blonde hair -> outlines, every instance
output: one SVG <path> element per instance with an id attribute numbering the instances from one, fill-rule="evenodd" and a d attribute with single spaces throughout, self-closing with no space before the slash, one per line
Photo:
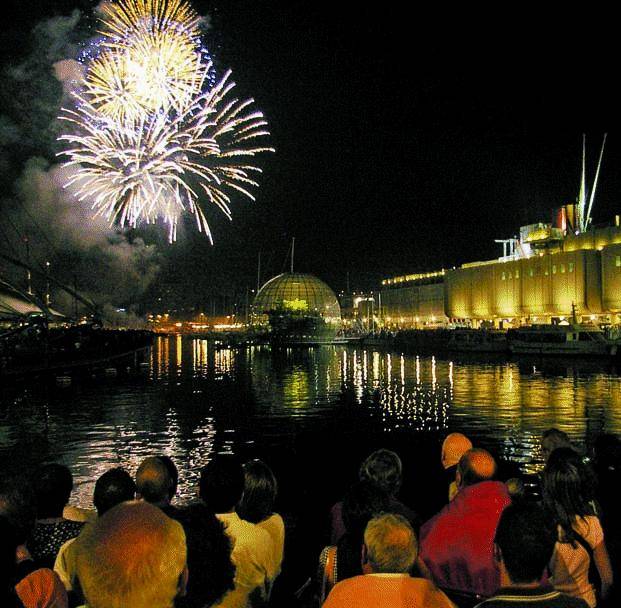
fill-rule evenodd
<path id="1" fill-rule="evenodd" d="M 384 514 L 370 520 L 365 530 L 364 537 L 368 561 L 374 573 L 407 573 L 415 563 L 418 552 L 418 545 L 416 536 L 410 524 L 403 516 L 395 514 Z"/>
<path id="2" fill-rule="evenodd" d="M 181 525 L 168 517 L 157 507 L 141 501 L 129 501 L 116 506 L 85 528 L 76 541 L 77 555 L 77 574 L 89 607 L 96 608 L 171 608 L 178 592 L 180 579 L 186 565 L 186 549 L 185 534 Z"/>

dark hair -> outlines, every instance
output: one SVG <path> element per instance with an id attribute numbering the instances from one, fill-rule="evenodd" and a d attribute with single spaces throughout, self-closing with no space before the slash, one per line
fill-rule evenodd
<path id="1" fill-rule="evenodd" d="M 217 513 L 229 512 L 234 508 L 241 498 L 244 486 L 244 476 L 241 464 L 235 456 L 229 455 L 217 455 L 201 469 L 199 488 L 200 497 L 212 512 Z"/>
<path id="2" fill-rule="evenodd" d="M 62 517 L 63 510 L 69 500 L 70 495 L 73 488 L 73 479 L 69 468 L 60 464 L 55 463 L 44 465 L 37 470 L 33 479 L 37 517 L 39 519 L 57 517 Z"/>
<path id="3" fill-rule="evenodd" d="M 178 470 L 171 457 L 165 455 L 161 455 L 157 457 L 167 468 L 172 483 L 169 492 L 169 498 L 172 499 L 176 495 L 178 487 L 179 478 L 179 474 Z"/>
<path id="4" fill-rule="evenodd" d="M 563 529 L 564 541 L 574 543 L 576 537 L 573 527 L 576 517 L 582 517 L 595 514 L 591 502 L 594 497 L 593 479 L 591 473 L 576 452 L 570 448 L 557 448 L 551 453 L 543 473 L 543 485 L 542 490 L 544 507 L 553 521 Z"/>
<path id="5" fill-rule="evenodd" d="M 189 577 L 186 597 L 175 599 L 175 607 L 180 608 L 201 608 L 215 604 L 226 592 L 234 588 L 235 567 L 231 560 L 231 543 L 224 530 L 224 526 L 207 507 L 201 504 L 194 504 L 182 509 L 176 510 L 173 517 L 181 523 L 186 534 L 188 570 L 199 575 Z"/>
<path id="6" fill-rule="evenodd" d="M 389 495 L 395 495 L 400 489 L 402 478 L 402 464 L 400 458 L 395 452 L 385 449 L 381 449 L 372 453 L 362 464 L 359 471 L 359 476 L 360 480 L 367 480 L 373 482 Z"/>
<path id="7" fill-rule="evenodd" d="M 9 520 L 4 516 L 0 514 L 0 605 L 6 607 L 17 606 L 17 599 L 14 591 L 16 566 L 16 550 L 18 543 L 14 529 Z"/>
<path id="8" fill-rule="evenodd" d="M 369 481 L 361 481 L 352 485 L 344 496 L 342 508 L 342 516 L 346 531 L 351 534 L 360 535 L 361 538 L 368 523 L 374 516 L 379 515 L 388 510 L 389 502 L 388 495 L 377 485 Z"/>
<path id="9" fill-rule="evenodd" d="M 273 507 L 278 489 L 277 481 L 272 471 L 266 464 L 259 460 L 255 459 L 246 463 L 243 468 L 244 476 L 244 487 L 242 497 L 237 507 L 238 514 L 244 519 L 253 523 L 259 523 L 271 515 L 273 511 Z"/>
<path id="10" fill-rule="evenodd" d="M 344 496 L 342 507 L 342 516 L 346 531 L 337 544 L 338 570 L 339 580 L 362 574 L 361 555 L 361 550 L 364 540 L 364 531 L 368 523 L 373 517 L 388 511 L 389 507 L 389 498 L 385 491 L 371 481 L 365 480 L 353 484 Z"/>
<path id="11" fill-rule="evenodd" d="M 572 448 L 571 441 L 567 433 L 556 428 L 553 427 L 543 432 L 541 443 L 544 456 L 547 459 L 554 450 L 561 448 Z"/>
<path id="12" fill-rule="evenodd" d="M 109 470 L 99 477 L 95 485 L 93 501 L 99 516 L 103 515 L 108 510 L 124 501 L 131 500 L 135 497 L 136 487 L 134 481 L 126 470 L 120 467 Z"/>
<path id="13" fill-rule="evenodd" d="M 18 544 L 24 544 L 34 527 L 36 516 L 34 497 L 31 486 L 27 481 L 20 477 L 0 476 L 0 514 L 6 518 L 12 527 L 17 539 Z"/>
<path id="14" fill-rule="evenodd" d="M 166 464 L 158 457 L 148 457 L 143 460 L 136 473 L 136 487 L 137 491 L 144 500 L 150 503 L 158 503 L 167 502 L 170 498 L 170 492 L 173 482 Z"/>
<path id="15" fill-rule="evenodd" d="M 540 580 L 543 573 L 552 556 L 556 540 L 555 527 L 545 516 L 542 508 L 537 505 L 521 503 L 508 506 L 501 515 L 496 532 L 495 541 L 501 552 L 504 564 L 511 581 L 515 583 L 527 583 Z"/>

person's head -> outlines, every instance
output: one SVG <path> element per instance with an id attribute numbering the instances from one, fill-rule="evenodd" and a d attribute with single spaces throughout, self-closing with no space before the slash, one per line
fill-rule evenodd
<path id="1" fill-rule="evenodd" d="M 97 481 L 95 485 L 93 500 L 94 504 L 99 516 L 101 516 L 113 507 L 123 502 L 134 499 L 136 490 L 135 484 L 128 472 L 119 467 L 110 470 L 103 474 Z"/>
<path id="2" fill-rule="evenodd" d="M 16 537 L 18 544 L 24 544 L 35 524 L 36 512 L 33 492 L 29 483 L 22 478 L 2 475 L 0 478 L 0 516 L 4 516 L 11 526 Z"/>
<path id="3" fill-rule="evenodd" d="M 544 460 L 547 461 L 551 453 L 558 448 L 571 448 L 573 447 L 568 435 L 564 432 L 554 427 L 545 431 L 542 435 L 541 443 Z"/>
<path id="4" fill-rule="evenodd" d="M 471 442 L 464 434 L 455 432 L 448 435 L 445 439 L 442 445 L 441 456 L 441 460 L 444 470 L 456 465 L 457 465 L 464 453 L 473 447 Z"/>
<path id="5" fill-rule="evenodd" d="M 507 490 L 512 501 L 518 501 L 524 499 L 525 495 L 525 486 L 523 481 L 519 478 L 509 478 L 505 483 Z"/>
<path id="6" fill-rule="evenodd" d="M 76 543 L 77 574 L 89 608 L 172 608 L 175 597 L 184 593 L 187 575 L 185 535 L 181 524 L 167 517 L 158 507 L 142 501 L 131 501 L 115 506 L 83 530 Z"/>
<path id="7" fill-rule="evenodd" d="M 191 574 L 188 581 L 187 592 L 189 603 L 193 606 L 211 606 L 217 603 L 226 592 L 234 588 L 235 567 L 231 560 L 231 541 L 225 531 L 223 523 L 204 505 L 199 503 L 194 503 L 177 512 L 175 516 L 183 526 L 186 533 L 187 555 L 188 567 Z"/>
<path id="8" fill-rule="evenodd" d="M 502 584 L 516 584 L 531 583 L 540 580 L 546 567 L 552 556 L 556 540 L 555 529 L 544 515 L 543 509 L 535 504 L 512 504 L 503 511 L 498 524 L 495 536 L 495 556 L 509 580 Z"/>
<path id="9" fill-rule="evenodd" d="M 66 466 L 55 463 L 41 466 L 35 473 L 33 480 L 33 488 L 34 488 L 37 517 L 38 519 L 62 517 L 63 509 L 67 505 L 73 486 L 73 479 L 70 471 Z"/>
<path id="10" fill-rule="evenodd" d="M 414 532 L 410 524 L 403 516 L 394 514 L 384 514 L 370 520 L 364 532 L 364 542 L 363 559 L 365 563 L 364 570 L 368 573 L 408 573 L 416 561 L 418 550 L 418 543 Z"/>
<path id="11" fill-rule="evenodd" d="M 243 468 L 244 478 L 244 483 L 243 494 L 237 507 L 237 511 L 242 518 L 253 523 L 258 523 L 269 517 L 273 511 L 273 507 L 278 490 L 277 481 L 272 471 L 266 464 L 259 460 L 255 459 L 246 463 Z"/>
<path id="12" fill-rule="evenodd" d="M 361 481 L 366 480 L 374 483 L 390 496 L 396 495 L 401 487 L 402 477 L 402 463 L 399 457 L 395 452 L 385 449 L 381 449 L 372 453 L 362 464 L 359 471 L 359 477 Z"/>
<path id="13" fill-rule="evenodd" d="M 494 476 L 497 468 L 495 460 L 489 452 L 481 448 L 473 448 L 464 453 L 459 461 L 456 474 L 456 481 L 459 488 L 467 487 L 483 481 L 491 480 Z"/>
<path id="14" fill-rule="evenodd" d="M 169 504 L 170 500 L 170 493 L 173 483 L 167 467 L 159 457 L 148 457 L 143 460 L 136 473 L 136 490 L 139 497 L 148 502 L 160 506 L 165 506 Z"/>
<path id="15" fill-rule="evenodd" d="M 590 503 L 593 497 L 592 475 L 578 454 L 572 448 L 557 448 L 550 455 L 543 473 L 542 495 L 545 508 L 557 524 L 561 526 L 569 539 L 574 539 L 573 524 L 576 516 L 580 517 L 593 514 L 593 509 Z"/>
<path id="16" fill-rule="evenodd" d="M 361 481 L 352 485 L 344 496 L 342 508 L 342 516 L 345 527 L 348 534 L 361 537 L 370 519 L 387 511 L 389 506 L 388 496 L 381 488 L 369 481 Z"/>
<path id="17" fill-rule="evenodd" d="M 171 481 L 171 485 L 169 493 L 171 501 L 173 499 L 177 492 L 179 480 L 179 474 L 178 470 L 171 457 L 165 455 L 161 455 L 157 457 L 166 467 L 168 471 Z"/>
<path id="18" fill-rule="evenodd" d="M 232 455 L 216 455 L 211 461 L 202 468 L 199 485 L 199 496 L 213 513 L 225 513 L 233 510 L 241 498 L 244 487 L 244 475 L 242 467 L 238 459 Z"/>

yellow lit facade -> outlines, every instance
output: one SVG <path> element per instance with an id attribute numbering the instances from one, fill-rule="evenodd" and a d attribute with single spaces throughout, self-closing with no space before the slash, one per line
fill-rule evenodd
<path id="1" fill-rule="evenodd" d="M 604 323 L 621 324 L 621 229 L 618 225 L 566 237 L 555 249 L 526 257 L 470 263 L 455 269 L 426 274 L 427 280 L 421 275 L 406 275 L 417 278 L 408 283 L 405 277 L 384 280 L 381 294 L 382 314 L 387 322 L 406 327 L 418 327 L 464 321 L 476 325 L 485 322 L 507 325 L 549 322 L 551 318 L 570 317 L 574 308 L 577 316 Z M 434 278 L 438 282 L 424 285 Z"/>

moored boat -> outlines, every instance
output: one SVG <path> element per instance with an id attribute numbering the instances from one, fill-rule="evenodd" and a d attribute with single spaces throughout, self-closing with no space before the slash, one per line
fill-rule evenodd
<path id="1" fill-rule="evenodd" d="M 616 356 L 620 344 L 619 340 L 612 340 L 608 338 L 603 330 L 596 326 L 575 323 L 564 325 L 536 325 L 508 330 L 507 336 L 510 353 L 517 354 L 559 355 L 584 356 Z"/>
<path id="2" fill-rule="evenodd" d="M 508 351 L 507 336 L 506 332 L 498 330 L 485 329 L 457 328 L 452 331 L 448 341 L 447 347 L 449 351 L 461 352 L 488 353 L 502 353 Z"/>

